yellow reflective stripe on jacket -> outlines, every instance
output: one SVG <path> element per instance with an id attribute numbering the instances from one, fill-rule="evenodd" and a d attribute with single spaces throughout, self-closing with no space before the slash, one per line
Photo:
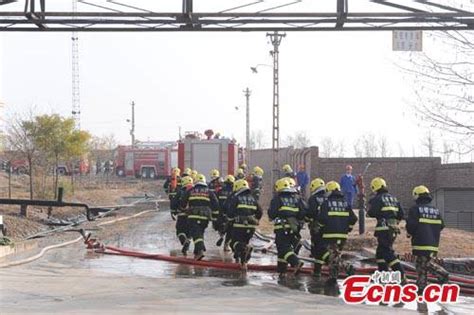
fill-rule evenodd
<path id="1" fill-rule="evenodd" d="M 237 207 L 237 209 L 246 209 L 257 210 L 257 207 L 254 205 L 239 204 Z"/>
<path id="2" fill-rule="evenodd" d="M 329 211 L 328 214 L 328 216 L 342 216 L 344 217 L 349 216 L 349 212 L 332 211 Z"/>
<path id="3" fill-rule="evenodd" d="M 400 260 L 398 259 L 396 259 L 392 261 L 387 265 L 390 267 L 391 267 L 397 263 L 400 263 Z"/>
<path id="4" fill-rule="evenodd" d="M 382 207 L 381 210 L 382 211 L 393 211 L 398 212 L 399 210 L 399 208 L 394 206 L 384 206 L 386 207 Z"/>
<path id="5" fill-rule="evenodd" d="M 381 226 L 379 227 L 375 227 L 375 231 L 384 231 L 389 230 L 389 227 L 385 226 Z"/>
<path id="6" fill-rule="evenodd" d="M 252 225 L 248 224 L 250 225 L 240 224 L 235 223 L 231 226 L 233 227 L 236 228 L 234 227 L 241 228 L 255 228 L 256 226 L 257 225 Z"/>
<path id="7" fill-rule="evenodd" d="M 226 199 L 229 197 L 225 196 L 219 196 L 219 199 Z"/>
<path id="8" fill-rule="evenodd" d="M 321 237 L 326 238 L 341 238 L 346 239 L 348 238 L 347 234 L 337 233 L 326 233 Z"/>
<path id="9" fill-rule="evenodd" d="M 189 201 L 197 200 L 210 201 L 210 198 L 206 197 L 196 196 L 191 196 L 190 198 L 189 196 Z"/>
<path id="10" fill-rule="evenodd" d="M 419 223 L 436 224 L 442 224 L 442 220 L 440 219 L 434 219 L 420 218 L 419 221 Z"/>
<path id="11" fill-rule="evenodd" d="M 279 208 L 279 211 L 287 211 L 298 212 L 299 210 L 299 208 L 295 207 L 283 206 Z"/>
<path id="12" fill-rule="evenodd" d="M 416 245 L 412 247 L 413 250 L 430 251 L 438 252 L 438 247 L 432 246 L 416 246 Z"/>
<path id="13" fill-rule="evenodd" d="M 276 225 L 274 226 L 274 230 L 276 230 L 286 228 L 290 228 L 292 227 L 288 224 L 282 225 L 278 224 L 280 225 Z"/>
<path id="14" fill-rule="evenodd" d="M 197 219 L 208 220 L 209 218 L 205 216 L 194 215 L 190 215 L 189 214 L 188 219 Z"/>

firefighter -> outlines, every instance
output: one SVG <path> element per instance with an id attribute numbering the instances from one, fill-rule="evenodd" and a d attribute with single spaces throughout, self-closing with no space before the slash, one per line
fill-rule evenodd
<path id="1" fill-rule="evenodd" d="M 219 214 L 216 223 L 220 237 L 218 241 L 216 242 L 216 246 L 221 246 L 224 242 L 224 251 L 229 251 L 230 249 L 229 245 L 231 233 L 230 232 L 231 227 L 226 214 L 228 201 L 230 197 L 233 193 L 233 189 L 235 178 L 233 175 L 227 175 L 224 180 L 222 187 L 217 194 L 219 202 Z"/>
<path id="2" fill-rule="evenodd" d="M 393 248 L 394 241 L 400 232 L 399 223 L 403 218 L 404 214 L 403 210 L 397 198 L 388 192 L 386 181 L 382 177 L 377 177 L 371 180 L 371 189 L 375 196 L 368 201 L 368 210 L 367 214 L 369 217 L 376 218 L 377 222 L 374 235 L 377 239 L 376 260 L 379 271 L 386 271 L 390 268 L 395 271 L 400 271 L 402 278 L 402 282 L 406 282 L 405 278 L 404 269 Z"/>
<path id="3" fill-rule="evenodd" d="M 231 240 L 230 245 L 234 252 L 234 258 L 241 266 L 242 270 L 247 270 L 247 263 L 250 259 L 253 248 L 249 243 L 262 216 L 262 210 L 260 206 L 253 196 L 247 181 L 243 179 L 235 181 L 234 186 L 234 193 L 228 203 L 227 212 L 227 216 L 233 224 L 231 232 Z"/>
<path id="4" fill-rule="evenodd" d="M 433 262 L 433 258 L 437 256 L 441 231 L 444 227 L 444 222 L 439 210 L 431 204 L 432 197 L 427 187 L 422 185 L 414 188 L 412 193 L 416 204 L 409 210 L 406 226 L 407 232 L 411 238 L 412 252 L 416 259 L 416 263 L 418 294 L 422 295 L 424 289 L 427 285 L 427 278 L 428 272 L 437 275 L 438 279 L 441 283 L 446 283 L 449 279 L 449 274 L 444 268 Z M 420 309 L 426 309 L 426 304 L 419 304 Z"/>
<path id="5" fill-rule="evenodd" d="M 219 170 L 215 169 L 213 169 L 210 173 L 211 180 L 208 184 L 208 187 L 210 191 L 217 195 L 222 185 L 222 179 L 221 179 Z M 213 228 L 215 231 L 219 231 L 217 224 L 217 219 L 219 215 L 219 209 L 217 209 L 213 211 L 212 216 L 212 224 Z"/>
<path id="6" fill-rule="evenodd" d="M 196 181 L 198 173 L 198 171 L 196 170 L 191 170 L 190 176 L 192 177 L 193 181 Z"/>
<path id="7" fill-rule="evenodd" d="M 253 173 L 251 177 L 251 179 L 249 183 L 252 194 L 256 200 L 258 202 L 263 189 L 263 176 L 264 172 L 263 169 L 256 165 L 253 169 Z"/>
<path id="8" fill-rule="evenodd" d="M 204 233 L 211 218 L 211 212 L 218 209 L 218 200 L 214 193 L 208 190 L 205 176 L 202 174 L 198 174 L 193 188 L 188 191 L 186 191 L 181 201 L 181 208 L 188 208 L 188 220 L 189 234 L 192 238 L 194 243 L 194 256 L 195 260 L 201 260 L 204 256 L 206 249 L 204 241 Z"/>
<path id="9" fill-rule="evenodd" d="M 303 265 L 294 250 L 294 240 L 299 229 L 299 221 L 303 220 L 305 216 L 305 209 L 301 199 L 294 190 L 290 187 L 290 183 L 285 179 L 278 179 L 275 184 L 276 195 L 272 198 L 268 214 L 269 217 L 274 223 L 275 242 L 277 247 L 278 257 L 277 271 L 279 274 L 280 278 L 285 278 L 288 264 L 295 268 L 295 274 L 298 274 Z"/>
<path id="10" fill-rule="evenodd" d="M 304 226 L 305 220 L 300 220 L 299 223 L 298 227 L 298 231 L 295 235 L 294 240 L 294 245 L 295 253 L 298 255 L 303 245 L 301 241 L 302 237 L 301 236 L 301 230 Z M 289 177 L 285 177 L 284 179 L 285 179 L 289 182 L 290 186 L 290 188 L 294 190 L 297 194 L 297 197 L 302 200 L 301 201 L 304 205 L 305 209 L 307 209 L 307 205 L 303 198 L 302 197 L 301 192 L 296 184 L 296 182 L 293 178 Z"/>
<path id="11" fill-rule="evenodd" d="M 176 234 L 182 246 L 182 252 L 185 257 L 189 248 L 190 243 L 189 236 L 189 230 L 187 220 L 187 216 L 186 209 L 181 207 L 180 202 L 186 192 L 190 190 L 193 186 L 193 181 L 190 176 L 186 176 L 181 179 L 181 186 L 176 195 L 176 199 L 178 204 L 178 207 L 174 214 L 177 218 L 176 223 Z"/>
<path id="12" fill-rule="evenodd" d="M 238 180 L 239 179 L 245 179 L 246 176 L 244 170 L 245 169 L 239 168 L 237 171 L 235 178 Z"/>
<path id="13" fill-rule="evenodd" d="M 177 192 L 180 188 L 181 185 L 180 170 L 179 168 L 173 168 L 172 171 L 171 176 L 168 177 L 165 182 L 163 188 L 164 186 L 165 191 L 168 195 L 170 202 L 170 206 L 171 214 L 174 221 L 176 219 L 175 218 L 173 214 L 177 211 L 178 207 L 176 196 Z"/>
<path id="14" fill-rule="evenodd" d="M 332 285 L 336 284 L 340 266 L 341 252 L 348 237 L 348 234 L 352 229 L 357 220 L 352 208 L 345 200 L 344 196 L 341 191 L 340 185 L 336 181 L 331 181 L 326 184 L 326 191 L 329 195 L 322 203 L 319 214 L 316 219 L 321 228 L 322 239 L 326 246 L 326 250 L 322 252 L 320 256 L 314 258 L 320 261 L 328 263 L 330 271 L 329 277 L 327 284 Z"/>
<path id="15" fill-rule="evenodd" d="M 282 168 L 283 173 L 283 177 L 287 177 L 295 179 L 293 178 L 297 177 L 292 168 L 289 164 L 285 164 Z"/>
<path id="16" fill-rule="evenodd" d="M 308 223 L 308 225 L 311 237 L 311 255 L 313 258 L 320 257 L 324 254 L 326 248 L 322 238 L 321 230 L 317 220 L 321 207 L 325 199 L 325 195 L 326 191 L 325 182 L 321 178 L 317 178 L 311 181 L 310 187 L 310 191 L 311 195 L 308 201 L 308 210 L 305 218 Z M 313 276 L 320 277 L 321 273 L 321 268 L 324 263 L 325 262 L 321 260 L 315 259 L 314 267 L 313 272 Z"/>
<path id="17" fill-rule="evenodd" d="M 182 177 L 189 176 L 191 176 L 192 170 L 189 168 L 185 168 L 182 174 Z"/>

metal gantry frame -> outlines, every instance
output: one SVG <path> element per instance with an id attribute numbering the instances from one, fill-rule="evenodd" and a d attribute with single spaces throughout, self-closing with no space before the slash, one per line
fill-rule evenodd
<path id="1" fill-rule="evenodd" d="M 365 0 L 373 6 L 393 10 L 389 12 L 351 12 L 349 8 L 350 0 L 334 0 L 334 12 L 282 12 L 286 6 L 301 4 L 303 0 L 293 1 L 254 12 L 238 12 L 243 8 L 247 9 L 253 5 L 270 4 L 269 0 L 248 2 L 239 6 L 217 12 L 194 12 L 193 0 L 182 0 L 182 10 L 178 12 L 157 12 L 132 5 L 114 0 L 107 0 L 106 4 L 120 6 L 124 11 L 105 6 L 99 0 L 77 0 L 84 7 L 94 7 L 96 11 L 61 12 L 48 10 L 47 0 L 25 0 L 24 11 L 4 11 L 13 5 L 9 0 L 0 1 L 0 31 L 12 32 L 19 31 L 41 31 L 58 32 L 62 31 L 93 32 L 120 32 L 124 31 L 135 32 L 190 32 L 275 31 L 357 31 L 370 30 L 374 31 L 387 30 L 474 30 L 474 13 L 468 10 L 450 6 L 439 1 L 413 0 L 413 6 L 407 5 L 407 1 L 395 0 Z"/>

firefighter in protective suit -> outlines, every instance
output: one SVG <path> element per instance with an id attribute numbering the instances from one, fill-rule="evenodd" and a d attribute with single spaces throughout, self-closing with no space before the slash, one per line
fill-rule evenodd
<path id="1" fill-rule="evenodd" d="M 231 251 L 229 246 L 231 233 L 230 234 L 231 227 L 231 223 L 227 217 L 227 209 L 228 201 L 233 193 L 233 190 L 235 179 L 233 175 L 227 175 L 224 180 L 222 187 L 217 194 L 219 202 L 219 214 L 216 223 L 220 237 L 216 243 L 216 246 L 221 246 L 224 242 L 224 251 Z"/>
<path id="2" fill-rule="evenodd" d="M 437 275 L 438 279 L 441 283 L 446 283 L 449 278 L 448 272 L 443 268 L 431 260 L 436 257 L 438 252 L 440 236 L 441 232 L 444 227 L 444 222 L 439 210 L 431 204 L 432 198 L 427 187 L 422 185 L 414 188 L 412 193 L 416 204 L 409 210 L 406 226 L 407 232 L 411 238 L 412 252 L 416 258 L 416 262 L 418 294 L 421 295 L 424 289 L 427 285 L 427 278 L 428 272 Z M 425 304 L 418 307 L 426 308 Z"/>
<path id="3" fill-rule="evenodd" d="M 234 184 L 234 193 L 228 203 L 227 216 L 233 223 L 231 233 L 231 240 L 230 245 L 234 252 L 234 258 L 241 266 L 242 270 L 247 270 L 247 263 L 251 257 L 252 247 L 249 243 L 262 216 L 262 210 L 260 206 L 253 196 L 246 180 L 242 179 L 236 181 Z"/>
<path id="4" fill-rule="evenodd" d="M 289 164 L 285 164 L 282 168 L 283 174 L 283 178 L 286 177 L 294 179 L 296 178 L 296 175 L 292 168 Z"/>
<path id="5" fill-rule="evenodd" d="M 289 182 L 284 178 L 276 181 L 275 186 L 276 195 L 272 198 L 268 215 L 274 223 L 275 242 L 277 247 L 278 257 L 277 271 L 281 278 L 285 277 L 288 264 L 295 268 L 295 274 L 298 274 L 303 265 L 294 250 L 295 240 L 299 230 L 300 221 L 304 220 L 305 214 L 305 205 L 299 197 L 295 190 L 291 188 Z"/>
<path id="6" fill-rule="evenodd" d="M 172 215 L 178 210 L 178 205 L 176 196 L 181 186 L 180 168 L 173 168 L 171 174 L 166 180 L 163 187 L 164 187 L 165 191 L 168 195 L 170 202 L 170 206 L 171 214 L 174 221 L 175 219 L 176 218 Z"/>
<path id="7" fill-rule="evenodd" d="M 186 191 L 181 201 L 181 208 L 188 208 L 188 218 L 189 234 L 194 243 L 194 258 L 197 260 L 201 260 L 204 256 L 206 249 L 204 241 L 204 233 L 211 219 L 212 211 L 218 210 L 219 205 L 216 195 L 210 191 L 207 185 L 205 176 L 202 174 L 198 174 L 193 188 L 188 191 Z"/>
<path id="8" fill-rule="evenodd" d="M 251 175 L 251 179 L 249 183 L 252 194 L 257 201 L 258 202 L 263 189 L 263 177 L 264 173 L 263 169 L 256 165 L 253 169 L 253 174 Z"/>
<path id="9" fill-rule="evenodd" d="M 190 245 L 188 224 L 187 221 L 187 216 L 186 209 L 181 207 L 180 202 L 186 192 L 190 190 L 193 186 L 193 181 L 190 176 L 186 176 L 181 179 L 181 186 L 177 193 L 176 198 L 178 205 L 178 209 L 173 213 L 176 218 L 176 234 L 182 246 L 182 253 L 186 256 Z"/>
<path id="10" fill-rule="evenodd" d="M 324 253 L 326 249 L 325 243 L 323 242 L 322 237 L 320 226 L 317 220 L 322 205 L 325 199 L 326 189 L 324 180 L 317 178 L 312 181 L 310 185 L 310 189 L 311 195 L 308 201 L 308 208 L 305 219 L 308 223 L 308 225 L 311 237 L 311 255 L 313 258 L 317 257 L 321 257 Z M 313 276 L 320 277 L 321 273 L 321 268 L 324 263 L 325 262 L 321 260 L 315 259 L 313 274 Z"/>
<path id="11" fill-rule="evenodd" d="M 322 203 L 319 214 L 316 219 L 321 228 L 322 238 L 323 242 L 328 245 L 326 250 L 321 253 L 321 256 L 314 258 L 320 261 L 328 263 L 330 272 L 327 283 L 331 285 L 337 283 L 337 279 L 341 263 L 341 252 L 344 246 L 350 232 L 357 221 L 357 219 L 351 207 L 346 201 L 338 183 L 334 181 L 331 181 L 326 184 L 326 190 L 329 195 Z"/>
<path id="12" fill-rule="evenodd" d="M 210 174 L 212 180 L 208 183 L 208 187 L 210 191 L 217 195 L 222 185 L 222 179 L 221 179 L 219 170 L 215 169 L 213 169 Z M 212 224 L 213 228 L 215 231 L 219 231 L 217 224 L 217 220 L 219 215 L 219 209 L 212 211 Z"/>
<path id="13" fill-rule="evenodd" d="M 376 177 L 371 182 L 371 189 L 375 196 L 368 201 L 368 217 L 376 218 L 377 222 L 374 235 L 377 239 L 378 245 L 376 251 L 376 260 L 379 271 L 386 271 L 390 268 L 395 271 L 400 271 L 402 278 L 402 282 L 406 282 L 405 277 L 404 269 L 393 248 L 394 241 L 400 232 L 399 223 L 404 218 L 404 213 L 399 201 L 392 195 L 388 191 L 386 181 L 380 177 Z"/>
<path id="14" fill-rule="evenodd" d="M 246 176 L 245 173 L 244 169 L 240 168 L 237 171 L 235 178 L 239 180 L 240 179 L 245 179 Z"/>

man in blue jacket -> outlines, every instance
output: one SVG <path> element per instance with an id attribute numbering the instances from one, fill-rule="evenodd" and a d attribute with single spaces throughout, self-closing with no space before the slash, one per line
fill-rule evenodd
<path id="1" fill-rule="evenodd" d="M 303 164 L 301 165 L 300 165 L 298 173 L 297 172 L 296 177 L 297 183 L 303 196 L 307 195 L 306 194 L 306 187 L 308 186 L 309 182 L 309 177 L 305 170 L 305 166 Z"/>
<path id="2" fill-rule="evenodd" d="M 356 196 L 357 192 L 355 177 L 352 174 L 352 166 L 347 164 L 346 169 L 346 174 L 343 175 L 340 180 L 340 185 L 346 201 L 350 207 L 352 207 L 354 198 Z"/>

